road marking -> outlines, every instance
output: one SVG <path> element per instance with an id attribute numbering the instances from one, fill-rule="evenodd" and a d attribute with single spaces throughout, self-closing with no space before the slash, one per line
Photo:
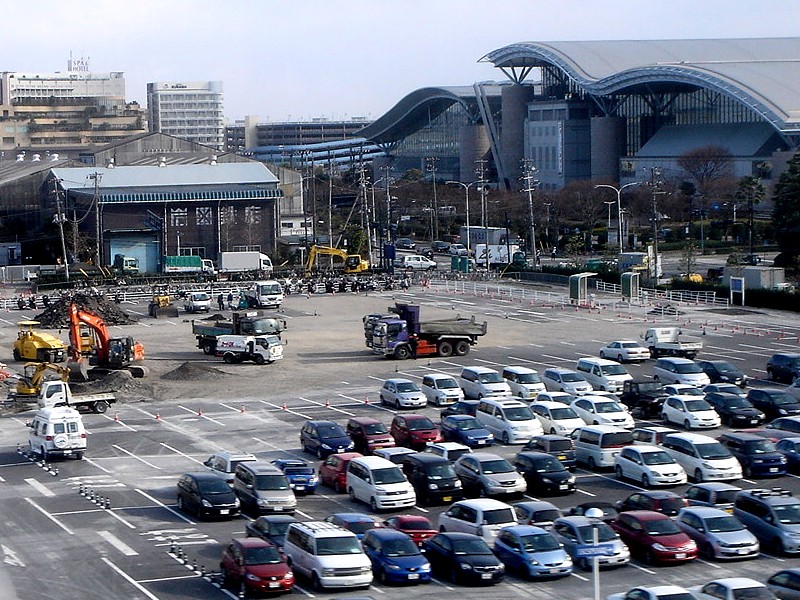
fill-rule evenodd
<path id="1" fill-rule="evenodd" d="M 570 575 L 581 580 L 585 582 L 588 582 L 589 580 L 588 578 L 574 572 L 573 571 Z"/>
<path id="2" fill-rule="evenodd" d="M 721 569 L 722 567 L 721 566 L 711 562 L 709 562 L 700 558 L 696 558 L 697 562 L 699 562 L 716 569 Z"/>
<path id="3" fill-rule="evenodd" d="M 308 415 L 307 415 L 288 407 L 284 409 L 283 407 L 264 400 L 258 401 L 278 410 L 283 410 L 286 412 L 297 415 L 305 419 L 310 420 L 314 418 Z"/>
<path id="4" fill-rule="evenodd" d="M 106 473 L 109 474 L 113 474 L 113 472 L 101 466 L 97 463 L 91 459 L 89 458 L 84 457 L 84 462 L 86 462 Z"/>
<path id="5" fill-rule="evenodd" d="M 550 355 L 544 354 L 542 354 L 543 357 L 548 358 L 559 361 L 564 362 L 572 363 L 573 359 Z"/>
<path id="6" fill-rule="evenodd" d="M 115 417 L 112 417 L 107 414 L 103 414 L 102 416 L 108 420 L 118 423 L 121 426 L 131 431 L 135 432 L 138 430 L 128 425 L 121 420 Z"/>
<path id="7" fill-rule="evenodd" d="M 591 493 L 585 490 L 579 489 L 576 490 L 576 491 L 585 495 L 592 497 L 596 497 L 596 494 Z"/>
<path id="8" fill-rule="evenodd" d="M 46 517 L 52 521 L 70 535 L 74 535 L 74 532 L 54 517 L 44 509 L 37 504 L 29 498 L 25 498 L 25 501 L 32 505 L 34 508 L 40 512 Z"/>
<path id="9" fill-rule="evenodd" d="M 313 598 L 317 597 L 315 595 L 309 592 L 302 587 L 296 584 L 293 587 L 294 590 L 298 590 L 302 593 L 309 597 Z"/>
<path id="10" fill-rule="evenodd" d="M 355 414 L 336 407 L 332 405 L 327 406 L 320 402 L 308 399 L 304 397 L 297 397 L 301 400 L 317 405 L 321 407 L 327 408 L 354 418 Z"/>
<path id="11" fill-rule="evenodd" d="M 45 486 L 36 480 L 31 478 L 26 478 L 28 479 L 23 480 L 30 485 L 40 493 L 45 496 L 52 497 L 56 494 L 50 490 Z"/>
<path id="12" fill-rule="evenodd" d="M 159 598 L 151 593 L 106 557 L 101 557 L 101 560 L 107 564 L 122 577 L 142 593 L 152 600 L 160 600 Z"/>
<path id="13" fill-rule="evenodd" d="M 133 549 L 108 531 L 103 530 L 98 532 L 98 535 L 126 556 L 135 556 L 139 553 Z"/>
<path id="14" fill-rule="evenodd" d="M 196 523 L 186 517 L 179 512 L 161 502 L 155 498 L 148 494 L 142 490 L 138 488 L 134 490 L 147 498 L 160 507 L 167 510 L 177 517 L 191 525 L 195 525 Z"/>
<path id="15" fill-rule="evenodd" d="M 151 467 L 158 470 L 162 470 L 162 468 L 149 462 L 116 444 L 113 444 L 112 447 L 117 449 L 133 458 L 134 458 Z"/>
<path id="16" fill-rule="evenodd" d="M 635 564 L 636 563 L 630 562 L 629 564 L 630 566 L 647 573 L 651 575 L 655 575 L 657 573 L 654 571 L 646 568 Z"/>
<path id="17" fill-rule="evenodd" d="M 438 578 L 430 577 L 431 581 L 443 587 L 448 590 L 453 591 L 454 589 L 455 588 L 449 586 L 443 582 L 437 579 Z"/>
<path id="18" fill-rule="evenodd" d="M 172 447 L 165 443 L 161 442 L 160 445 L 173 452 L 195 462 L 199 464 L 203 464 L 203 462 L 176 449 Z"/>
<path id="19" fill-rule="evenodd" d="M 8 565 L 12 566 L 25 567 L 25 565 L 17 556 L 15 552 L 3 544 L 1 547 L 3 552 L 4 556 L 3 562 Z"/>
<path id="20" fill-rule="evenodd" d="M 203 414 L 202 411 L 196 411 L 182 405 L 178 405 L 178 408 L 212 422 L 221 426 L 225 426 L 225 424 L 220 421 L 214 419 Z"/>
<path id="21" fill-rule="evenodd" d="M 369 589 L 378 592 L 382 594 L 385 594 L 386 592 L 372 585 L 371 584 Z"/>

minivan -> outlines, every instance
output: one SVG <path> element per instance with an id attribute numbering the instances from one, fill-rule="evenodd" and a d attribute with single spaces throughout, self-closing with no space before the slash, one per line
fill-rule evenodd
<path id="1" fill-rule="evenodd" d="M 577 362 L 576 369 L 592 386 L 596 390 L 600 390 L 620 394 L 623 388 L 623 384 L 625 380 L 631 380 L 632 376 L 628 372 L 620 363 L 607 359 L 590 357 L 580 358 Z"/>
<path id="2" fill-rule="evenodd" d="M 427 505 L 439 503 L 450 503 L 463 499 L 462 483 L 455 473 L 452 463 L 446 458 L 428 452 L 412 454 L 404 458 L 402 466 L 403 471 L 421 503 Z"/>
<path id="3" fill-rule="evenodd" d="M 473 398 L 482 399 L 488 397 L 507 396 L 511 396 L 511 390 L 508 384 L 497 371 L 486 367 L 476 366 L 463 367 L 459 380 L 459 384 L 467 398 Z"/>
<path id="4" fill-rule="evenodd" d="M 356 451 L 366 455 L 371 453 L 377 449 L 395 446 L 395 441 L 385 424 L 378 420 L 371 417 L 352 417 L 347 421 L 346 430 L 353 442 Z"/>
<path id="5" fill-rule="evenodd" d="M 572 437 L 575 447 L 575 456 L 577 461 L 586 465 L 592 470 L 599 468 L 610 468 L 614 467 L 616 456 L 624 446 L 633 444 L 633 437 L 630 431 L 610 425 L 591 425 L 574 430 Z"/>
<path id="6" fill-rule="evenodd" d="M 774 477 L 786 475 L 787 470 L 787 461 L 784 455 L 778 451 L 772 441 L 753 434 L 744 432 L 732 431 L 724 434 L 718 438 L 719 442 L 728 449 L 741 464 L 744 477 Z"/>
<path id="7" fill-rule="evenodd" d="M 29 446 L 32 453 L 39 455 L 44 462 L 48 462 L 54 457 L 65 457 L 70 456 L 78 459 L 82 459 L 87 447 L 87 436 L 80 413 L 75 409 L 65 406 L 39 409 L 29 424 Z"/>
<path id="8" fill-rule="evenodd" d="M 543 433 L 542 425 L 527 405 L 517 400 L 511 398 L 505 399 L 490 398 L 481 400 L 476 410 L 476 419 L 498 439 L 504 444 L 515 443 L 526 443 L 532 437 Z"/>
<path id="9" fill-rule="evenodd" d="M 800 500 L 792 495 L 789 490 L 778 488 L 769 489 L 752 489 L 738 492 L 734 501 L 734 514 L 759 540 L 763 548 L 778 555 L 800 553 Z"/>
<path id="10" fill-rule="evenodd" d="M 451 405 L 460 400 L 464 400 L 464 394 L 453 376 L 440 373 L 433 373 L 424 375 L 420 386 L 428 402 L 436 406 L 444 406 Z"/>
<path id="11" fill-rule="evenodd" d="M 741 465 L 722 444 L 712 437 L 700 434 L 680 432 L 664 436 L 661 445 L 684 469 L 689 477 L 693 477 L 696 482 L 711 481 L 726 481 L 742 478 L 742 472 Z"/>
<path id="12" fill-rule="evenodd" d="M 697 363 L 687 358 L 673 357 L 658 358 L 653 368 L 653 379 L 665 384 L 677 383 L 691 385 L 697 387 L 702 387 L 710 384 L 710 380 L 708 376 Z"/>
<path id="13" fill-rule="evenodd" d="M 546 387 L 535 370 L 521 366 L 506 366 L 502 372 L 502 376 L 508 384 L 513 395 L 526 400 L 531 400 L 535 399 L 538 393 L 546 391 Z"/>
<path id="14" fill-rule="evenodd" d="M 234 476 L 234 490 L 241 503 L 242 509 L 249 508 L 255 512 L 260 513 L 267 512 L 294 513 L 297 502 L 288 480 L 284 473 L 277 467 L 271 464 L 256 461 L 238 463 Z"/>
<path id="15" fill-rule="evenodd" d="M 352 459 L 348 464 L 346 479 L 346 488 L 351 499 L 361 501 L 370 505 L 371 509 L 376 512 L 381 510 L 412 507 L 416 504 L 416 495 L 414 489 L 403 474 L 400 468 L 389 460 L 376 456 L 366 456 Z"/>
<path id="16" fill-rule="evenodd" d="M 511 506 L 499 500 L 486 498 L 480 498 L 455 502 L 450 508 L 439 516 L 438 522 L 439 532 L 459 532 L 473 534 L 481 537 L 490 545 L 504 527 L 517 525 L 516 514 Z"/>

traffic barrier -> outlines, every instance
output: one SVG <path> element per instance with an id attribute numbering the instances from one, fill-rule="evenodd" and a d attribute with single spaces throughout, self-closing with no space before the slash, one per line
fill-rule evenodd
<path id="1" fill-rule="evenodd" d="M 106 497 L 103 506 L 103 508 L 109 510 L 111 509 L 111 505 L 110 498 Z"/>
<path id="2" fill-rule="evenodd" d="M 50 472 L 51 476 L 56 477 L 59 475 L 59 471 L 58 468 L 54 467 L 50 469 Z"/>

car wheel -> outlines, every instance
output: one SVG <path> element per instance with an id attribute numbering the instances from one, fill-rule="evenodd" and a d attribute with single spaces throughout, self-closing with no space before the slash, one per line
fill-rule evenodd
<path id="1" fill-rule="evenodd" d="M 486 498 L 489 496 L 488 492 L 485 487 L 485 486 L 481 485 L 478 489 L 478 496 L 481 498 Z"/>
<path id="2" fill-rule="evenodd" d="M 615 468 L 615 475 L 617 479 L 621 480 L 624 478 L 623 473 L 621 468 L 618 464 Z"/>
<path id="3" fill-rule="evenodd" d="M 509 437 L 508 432 L 504 431 L 501 436 L 501 442 L 506 445 L 510 444 L 509 443 Z"/>
<path id="4" fill-rule="evenodd" d="M 324 454 L 322 448 L 320 447 L 318 447 L 316 453 L 317 458 L 321 460 L 324 458 Z"/>
<path id="5" fill-rule="evenodd" d="M 774 371 L 770 368 L 767 369 L 767 374 L 768 378 L 772 381 L 777 381 L 777 379 Z"/>
<path id="6" fill-rule="evenodd" d="M 448 357 L 452 356 L 453 352 L 453 347 L 451 343 L 447 341 L 443 341 L 439 343 L 438 352 L 441 357 Z"/>
<path id="7" fill-rule="evenodd" d="M 649 478 L 647 474 L 643 474 L 641 480 L 642 486 L 647 489 L 650 488 L 650 482 Z"/>
<path id="8" fill-rule="evenodd" d="M 670 425 L 670 421 L 667 414 L 666 413 L 662 413 L 661 418 L 664 423 L 668 425 L 669 423 Z"/>
<path id="9" fill-rule="evenodd" d="M 655 562 L 655 558 L 652 553 L 651 551 L 647 550 L 644 555 L 644 562 L 648 565 L 653 565 Z"/>
<path id="10" fill-rule="evenodd" d="M 687 431 L 690 431 L 691 429 L 690 423 L 688 419 L 687 418 L 684 422 L 684 426 Z"/>
<path id="11" fill-rule="evenodd" d="M 379 512 L 379 508 L 377 504 L 376 500 L 374 497 L 370 498 L 370 506 L 373 512 Z"/>
<path id="12" fill-rule="evenodd" d="M 743 469 L 743 476 L 746 478 L 750 478 L 752 475 L 752 469 L 750 465 L 744 465 L 742 471 Z"/>
<path id="13" fill-rule="evenodd" d="M 177 496 L 176 503 L 178 510 L 183 511 L 185 507 L 183 499 L 181 495 Z"/>
<path id="14" fill-rule="evenodd" d="M 619 363 L 623 363 L 624 362 L 623 357 L 621 354 L 617 356 L 617 360 Z"/>
<path id="15" fill-rule="evenodd" d="M 395 349 L 394 355 L 397 360 L 405 360 L 409 358 L 411 353 L 408 347 L 404 346 L 400 346 Z"/>
<path id="16" fill-rule="evenodd" d="M 548 432 L 552 435 L 556 435 L 557 433 L 555 429 L 556 428 L 551 427 L 550 432 Z"/>
<path id="17" fill-rule="evenodd" d="M 606 357 L 605 352 L 601 350 L 599 353 L 599 357 L 602 359 L 605 359 Z"/>
<path id="18" fill-rule="evenodd" d="M 387 582 L 388 578 L 385 569 L 380 569 L 377 574 L 379 582 L 384 585 L 387 585 Z"/>
<path id="19" fill-rule="evenodd" d="M 702 469 L 698 468 L 695 471 L 694 475 L 694 479 L 696 483 L 702 483 L 704 480 Z"/>
<path id="20" fill-rule="evenodd" d="M 94 404 L 93 409 L 94 414 L 104 414 L 108 410 L 109 406 L 108 402 L 104 401 L 105 400 L 100 400 Z"/>
<path id="21" fill-rule="evenodd" d="M 315 591 L 320 592 L 324 591 L 324 588 L 319 577 L 315 571 L 312 575 L 312 587 Z"/>
<path id="22" fill-rule="evenodd" d="M 590 470 L 595 470 L 597 465 L 596 464 L 594 457 L 589 457 L 587 461 L 587 464 Z"/>

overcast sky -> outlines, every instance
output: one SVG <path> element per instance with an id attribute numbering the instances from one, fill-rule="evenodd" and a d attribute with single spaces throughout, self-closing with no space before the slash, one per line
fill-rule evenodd
<path id="1" fill-rule="evenodd" d="M 137 0 L 133 2 L 70 0 L 27 2 L 0 0 L 5 25 L 0 40 L 0 71 L 65 72 L 69 55 L 89 57 L 92 72 L 121 71 L 125 73 L 127 98 L 146 106 L 146 83 L 222 80 L 226 115 L 230 121 L 257 114 L 260 121 L 308 120 L 319 117 L 336 119 L 356 117 L 377 118 L 412 90 L 428 86 L 469 85 L 476 81 L 503 80 L 502 72 L 478 60 L 489 52 L 514 42 L 621 39 L 655 39 L 798 36 L 800 4 L 797 0 L 245 0 Z"/>

